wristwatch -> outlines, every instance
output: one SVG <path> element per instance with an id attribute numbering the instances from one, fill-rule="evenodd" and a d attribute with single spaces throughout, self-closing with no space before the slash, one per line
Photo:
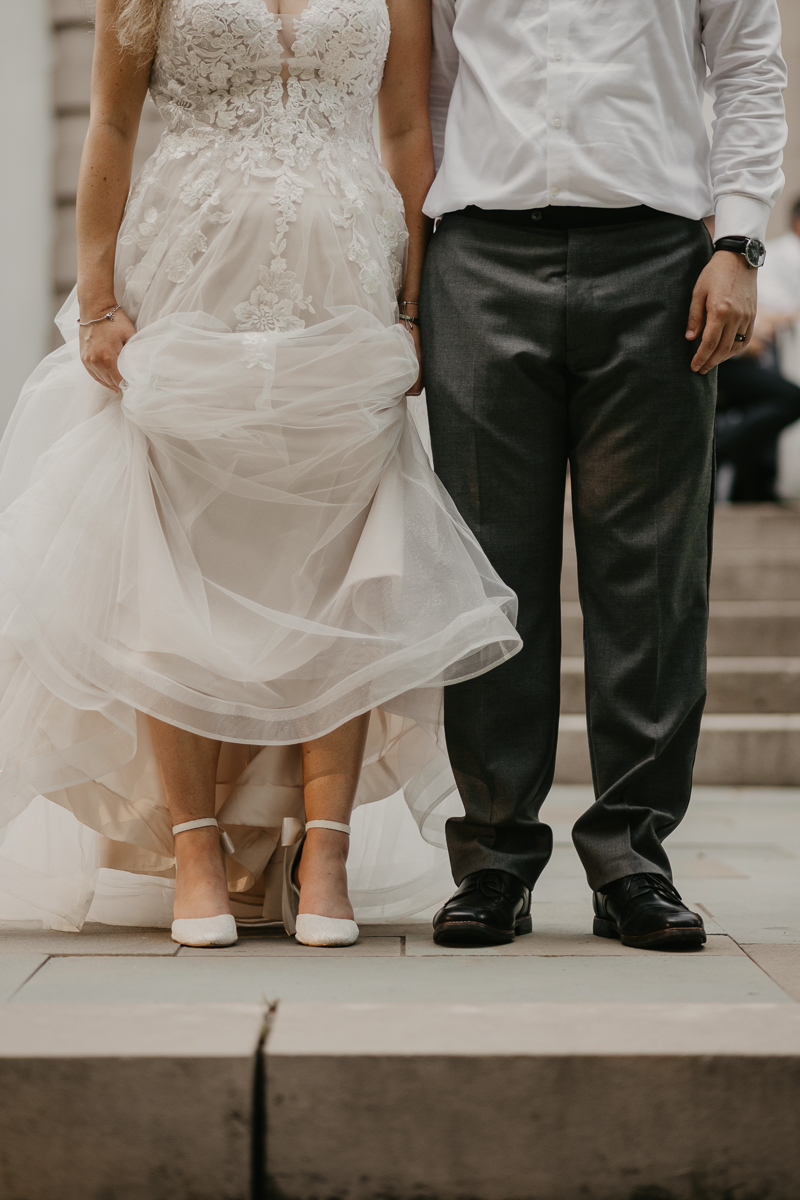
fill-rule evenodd
<path id="1" fill-rule="evenodd" d="M 714 245 L 715 251 L 729 251 L 743 255 L 749 267 L 755 269 L 762 267 L 766 259 L 766 247 L 758 238 L 749 238 L 742 236 L 731 236 L 718 239 Z"/>

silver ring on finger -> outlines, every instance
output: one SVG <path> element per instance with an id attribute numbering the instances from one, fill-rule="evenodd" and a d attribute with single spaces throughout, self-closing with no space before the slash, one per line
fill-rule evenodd
<path id="1" fill-rule="evenodd" d="M 735 342 L 740 343 L 745 343 L 747 340 L 747 336 L 744 334 L 736 334 L 734 340 Z"/>

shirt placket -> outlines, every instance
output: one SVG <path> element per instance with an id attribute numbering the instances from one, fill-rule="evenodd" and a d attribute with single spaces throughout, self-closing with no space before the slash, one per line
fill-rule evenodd
<path id="1" fill-rule="evenodd" d="M 574 0 L 549 0 L 549 22 L 548 26 L 546 114 L 547 178 L 548 200 L 550 204 L 566 203 L 565 195 L 568 191 L 570 171 L 570 109 L 568 84 L 570 57 L 569 49 L 570 11 Z"/>

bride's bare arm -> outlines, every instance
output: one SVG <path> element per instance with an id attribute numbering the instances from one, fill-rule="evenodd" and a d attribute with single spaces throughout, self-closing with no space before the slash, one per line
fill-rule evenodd
<path id="1" fill-rule="evenodd" d="M 120 0 L 97 0 L 90 124 L 82 155 L 77 198 L 78 298 L 82 321 L 90 321 L 113 309 L 118 302 L 114 289 L 114 267 L 117 238 L 130 185 L 133 155 L 143 103 L 146 95 L 151 63 L 120 47 L 115 31 L 114 16 Z M 82 361 L 91 375 L 105 386 L 118 391 L 121 378 L 117 368 L 117 356 L 136 329 L 121 309 L 110 322 L 106 320 L 80 330 Z"/>
<path id="2" fill-rule="evenodd" d="M 403 198 L 409 235 L 408 260 L 402 298 L 412 303 L 418 300 L 424 259 L 432 223 L 422 214 L 422 206 L 435 174 L 428 106 L 431 50 L 431 0 L 388 0 L 391 29 L 391 37 L 379 99 L 379 113 L 382 160 Z M 415 325 L 413 333 L 419 350 L 419 330 Z M 410 306 L 409 312 L 415 316 L 419 310 Z M 420 380 L 412 395 L 422 389 Z"/>

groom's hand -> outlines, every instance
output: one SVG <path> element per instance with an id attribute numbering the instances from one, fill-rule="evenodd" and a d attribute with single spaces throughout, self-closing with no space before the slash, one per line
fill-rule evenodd
<path id="1" fill-rule="evenodd" d="M 700 277 L 694 290 L 686 337 L 693 342 L 702 335 L 702 341 L 691 363 L 692 370 L 704 375 L 734 354 L 744 350 L 752 338 L 757 306 L 757 271 L 748 266 L 743 255 L 728 251 L 717 251 Z M 736 343 L 736 334 L 745 335 L 746 341 Z"/>

